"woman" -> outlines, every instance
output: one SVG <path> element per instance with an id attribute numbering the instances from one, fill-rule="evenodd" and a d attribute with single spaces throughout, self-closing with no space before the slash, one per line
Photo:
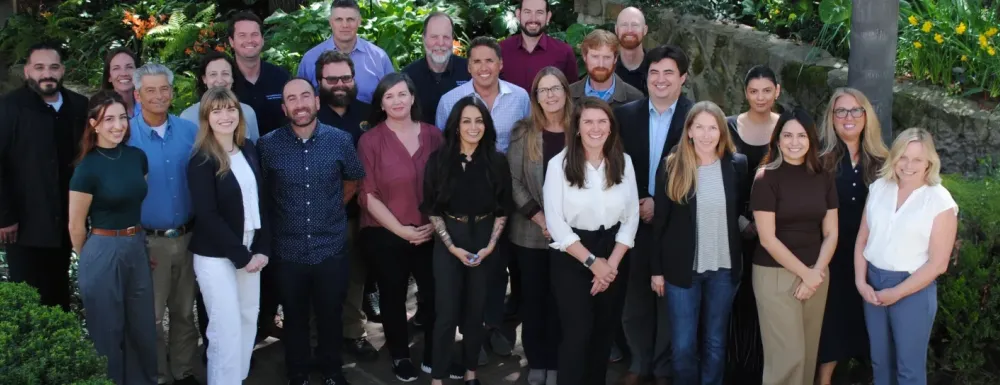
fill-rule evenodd
<path id="1" fill-rule="evenodd" d="M 248 374 L 254 344 L 259 306 L 260 272 L 268 263 L 270 252 L 270 238 L 264 202 L 259 159 L 254 144 L 245 138 L 246 125 L 236 95 L 226 88 L 213 88 L 204 94 L 200 103 L 200 129 L 194 145 L 194 156 L 187 169 L 188 184 L 196 220 L 189 249 L 194 255 L 193 266 L 208 316 L 206 336 L 211 342 L 207 348 L 207 375 L 209 384 L 241 384 Z"/>
<path id="2" fill-rule="evenodd" d="M 617 277 L 620 272 L 629 272 L 625 254 L 633 245 L 639 222 L 638 194 L 632 160 L 624 151 L 617 123 L 608 103 L 593 97 L 584 97 L 578 102 L 566 134 L 567 147 L 549 161 L 543 188 L 544 209 L 547 228 L 553 241 L 550 279 L 561 321 L 562 335 L 558 353 L 559 384 L 605 384 L 609 353 L 616 328 L 620 322 L 625 293 L 625 277 Z"/>
<path id="3" fill-rule="evenodd" d="M 830 385 L 838 361 L 868 357 L 869 344 L 864 327 L 863 302 L 853 282 L 854 262 L 854 248 L 868 192 L 868 186 L 878 178 L 878 173 L 888 153 L 882 139 L 880 126 L 876 115 L 866 113 L 874 110 L 868 99 L 859 91 L 851 88 L 842 88 L 835 90 L 823 119 L 820 131 L 820 140 L 824 148 L 821 157 L 827 170 L 835 170 L 835 181 L 839 198 L 838 221 L 839 226 L 837 246 L 830 264 L 830 284 L 818 355 L 819 369 L 817 384 Z"/>
<path id="4" fill-rule="evenodd" d="M 940 160 L 930 134 L 925 129 L 911 128 L 901 133 L 894 142 L 886 163 L 879 171 L 880 178 L 871 185 L 855 247 L 855 283 L 864 303 L 865 320 L 870 341 L 875 385 L 927 383 L 926 365 L 929 340 L 937 307 L 936 278 L 946 271 L 956 238 L 958 208 L 950 193 L 940 182 Z"/>
<path id="5" fill-rule="evenodd" d="M 433 337 L 433 363 L 432 385 L 442 385 L 450 370 L 444 363 L 450 363 L 456 326 L 462 321 L 464 334 L 462 352 L 462 360 L 465 370 L 464 379 L 466 385 L 481 385 L 476 376 L 479 353 L 484 340 L 483 316 L 489 279 L 500 266 L 493 263 L 496 258 L 491 258 L 513 205 L 510 187 L 510 169 L 504 156 L 495 150 L 496 132 L 489 110 L 483 102 L 475 96 L 468 96 L 459 100 L 451 111 L 444 130 L 444 144 L 428 158 L 424 178 L 421 211 L 428 216 L 438 237 L 434 247 L 433 263 L 436 315 Z"/>
<path id="6" fill-rule="evenodd" d="M 439 128 L 421 122 L 415 86 L 406 74 L 392 73 L 385 76 L 374 90 L 374 100 L 377 105 L 368 121 L 374 127 L 362 135 L 358 145 L 360 158 L 366 172 L 360 186 L 359 203 L 362 208 L 360 222 L 360 241 L 367 257 L 374 261 L 379 286 L 382 321 L 391 358 L 393 373 L 401 382 L 416 381 L 418 373 L 410 359 L 406 304 L 410 274 L 414 276 L 420 288 L 433 292 L 432 260 L 433 246 L 432 237 L 433 227 L 419 209 L 424 172 L 428 158 L 443 142 Z M 431 369 L 433 317 L 425 317 L 424 340 L 424 367 Z M 434 298 L 429 296 L 420 307 L 433 315 Z"/>
<path id="7" fill-rule="evenodd" d="M 838 231 L 837 213 L 838 203 L 837 192 L 832 175 L 823 168 L 818 155 L 818 142 L 814 123 L 805 110 L 798 108 L 781 114 L 770 142 L 764 166 L 757 174 L 750 201 L 760 239 L 760 246 L 754 256 L 752 278 L 761 327 L 764 356 L 763 385 L 795 385 L 808 384 L 814 381 L 819 340 L 829 283 L 827 268 L 837 243 Z"/>
<path id="8" fill-rule="evenodd" d="M 557 349 L 559 338 L 559 319 L 550 287 L 550 262 L 548 244 L 551 240 L 548 233 L 543 206 L 542 187 L 548 162 L 565 147 L 565 131 L 569 126 L 573 105 L 568 93 L 569 83 L 560 70 L 554 67 L 545 67 L 536 75 L 531 92 L 531 111 L 530 116 L 518 122 L 513 131 L 511 144 L 508 150 L 508 158 L 511 168 L 513 197 L 516 209 L 510 216 L 510 239 L 513 244 L 512 249 L 522 273 L 523 302 L 522 307 L 522 341 L 529 368 L 527 379 L 528 385 L 555 385 L 557 376 Z"/>
<path id="9" fill-rule="evenodd" d="M 740 220 L 743 203 L 743 187 L 748 179 L 745 155 L 734 153 L 734 146 L 721 109 L 712 102 L 704 101 L 694 105 L 687 116 L 680 142 L 657 175 L 657 186 L 666 186 L 655 194 L 652 238 L 662 246 L 650 248 L 652 290 L 660 297 L 665 297 L 669 318 L 659 324 L 670 332 L 673 363 L 673 383 L 679 385 L 688 384 L 723 385 L 727 334 L 733 298 L 741 276 L 742 262 Z M 700 331 L 704 342 L 697 343 Z"/>
<path id="10" fill-rule="evenodd" d="M 196 73 L 196 89 L 200 98 L 209 88 L 220 87 L 231 90 L 234 82 L 233 72 L 236 68 L 231 58 L 223 53 L 212 51 L 203 56 Z M 246 131 L 246 137 L 255 144 L 259 136 L 259 132 L 256 113 L 250 105 L 239 103 Z M 184 110 L 179 117 L 199 125 L 200 107 L 200 101 Z"/>
<path id="11" fill-rule="evenodd" d="M 130 136 L 129 120 L 124 100 L 113 91 L 103 90 L 90 98 L 88 126 L 80 144 L 81 149 L 76 168 L 70 182 L 69 229 L 74 253 L 79 255 L 79 285 L 90 337 L 99 353 L 108 358 L 108 376 L 118 385 L 157 384 L 157 362 L 154 299 L 151 267 L 155 267 L 148 256 L 145 243 L 145 234 L 140 225 L 141 204 L 147 193 L 146 175 L 148 170 L 147 159 L 143 151 L 125 144 Z"/>
<path id="12" fill-rule="evenodd" d="M 134 92 L 135 88 L 132 79 L 133 73 L 141 64 L 136 54 L 126 47 L 119 47 L 109 51 L 105 58 L 104 64 L 103 77 L 101 84 L 101 90 L 111 90 L 118 94 L 124 101 L 127 113 L 130 118 L 138 111 L 140 111 L 140 107 L 135 98 Z"/>
<path id="13" fill-rule="evenodd" d="M 773 111 L 781 90 L 776 74 L 767 66 L 759 65 L 751 68 L 745 76 L 745 97 L 750 107 L 748 111 L 727 118 L 727 124 L 737 152 L 746 156 L 748 167 L 752 174 L 759 167 L 767 151 L 767 145 L 780 114 Z M 730 367 L 729 382 L 738 381 L 746 385 L 759 384 L 763 368 L 763 352 L 760 333 L 760 327 L 751 279 L 751 268 L 743 268 L 741 274 L 741 282 L 747 283 L 739 286 L 734 299 L 729 334 L 731 347 L 727 351 Z M 740 226 L 745 230 L 742 242 L 743 266 L 750 266 L 759 241 L 752 221 L 753 217 L 748 205 L 752 183 L 746 183 L 742 192 L 744 198 L 740 212 L 745 219 L 740 222 L 751 221 L 748 226 Z"/>

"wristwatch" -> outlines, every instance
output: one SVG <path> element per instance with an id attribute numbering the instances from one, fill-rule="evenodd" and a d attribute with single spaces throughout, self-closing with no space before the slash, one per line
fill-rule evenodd
<path id="1" fill-rule="evenodd" d="M 596 258 L 593 254 L 589 254 L 587 258 L 583 263 L 583 265 L 589 269 L 596 260 Z"/>

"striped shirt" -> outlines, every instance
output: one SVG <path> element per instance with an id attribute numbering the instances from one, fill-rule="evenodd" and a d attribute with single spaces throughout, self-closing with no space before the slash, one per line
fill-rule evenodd
<path id="1" fill-rule="evenodd" d="M 720 160 L 716 160 L 714 163 L 698 167 L 696 192 L 697 202 L 696 218 L 697 224 L 696 247 L 694 269 L 696 273 L 701 273 L 731 268 L 728 231 L 727 226 L 727 205 Z"/>
<path id="2" fill-rule="evenodd" d="M 496 150 L 505 154 L 511 140 L 511 133 L 516 122 L 530 115 L 530 99 L 528 93 L 523 89 L 511 83 L 498 79 L 500 91 L 493 103 L 490 113 L 493 120 L 496 132 Z M 475 91 L 472 80 L 453 89 L 442 96 L 436 112 L 436 126 L 444 131 L 449 116 L 455 104 L 464 97 L 474 95 L 481 100 L 483 99 Z"/>

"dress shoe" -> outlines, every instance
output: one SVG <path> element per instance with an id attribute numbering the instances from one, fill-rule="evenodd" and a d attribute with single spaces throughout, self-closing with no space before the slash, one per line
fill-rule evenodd
<path id="1" fill-rule="evenodd" d="M 344 347 L 346 351 L 356 356 L 357 359 L 363 361 L 372 361 L 377 359 L 379 355 L 378 351 L 377 351 L 365 337 L 354 339 L 344 339 Z"/>
<path id="2" fill-rule="evenodd" d="M 494 328 L 488 331 L 489 333 L 489 344 L 493 352 L 498 355 L 504 357 L 509 357 L 512 353 L 512 343 L 503 335 L 499 329 Z"/>

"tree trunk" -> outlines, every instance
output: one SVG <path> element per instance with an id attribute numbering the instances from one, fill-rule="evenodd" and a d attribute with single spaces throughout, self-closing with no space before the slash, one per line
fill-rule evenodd
<path id="1" fill-rule="evenodd" d="M 302 0 L 268 0 L 269 9 L 269 13 L 272 13 L 277 10 L 280 9 L 286 12 L 293 12 L 297 10 L 299 6 L 305 2 Z"/>
<path id="2" fill-rule="evenodd" d="M 898 38 L 899 0 L 852 0 L 851 27 L 848 83 L 850 87 L 860 90 L 869 98 L 873 105 L 881 127 L 884 141 L 888 144 L 893 141 L 892 118 L 893 88 L 895 77 L 895 62 Z"/>

